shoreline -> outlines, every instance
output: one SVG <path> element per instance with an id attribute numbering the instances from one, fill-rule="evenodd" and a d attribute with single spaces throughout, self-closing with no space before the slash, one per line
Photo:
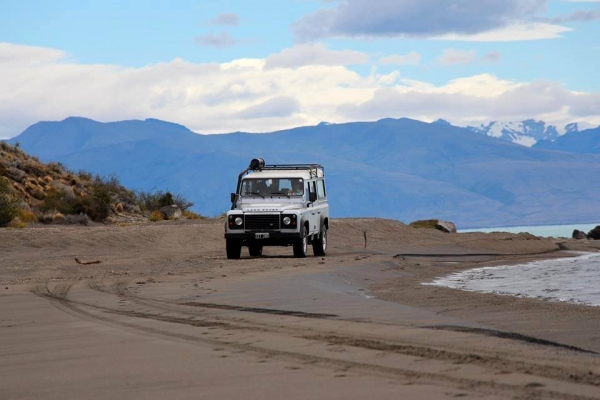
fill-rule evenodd
<path id="1" fill-rule="evenodd" d="M 533 286 L 538 284 L 539 275 L 527 276 L 523 276 L 523 270 L 532 269 L 532 267 L 546 269 L 561 261 L 568 261 L 577 262 L 599 257 L 600 253 L 589 251 L 585 252 L 579 251 L 573 251 L 571 256 L 564 257 L 532 260 L 525 263 L 497 265 L 498 266 L 485 266 L 454 272 L 445 276 L 435 278 L 433 281 L 421 283 L 426 286 L 434 286 L 479 293 L 488 293 L 501 296 L 513 296 L 519 298 L 526 298 L 555 303 L 559 303 L 588 306 L 591 307 L 600 307 L 600 299 L 596 300 L 598 303 L 591 303 L 576 297 L 568 299 L 564 299 L 554 296 L 543 296 L 539 294 L 534 294 Z M 508 291 L 504 287 L 506 283 L 501 287 L 494 288 L 491 286 L 485 289 L 483 283 L 498 279 L 508 279 L 507 274 L 502 274 L 503 271 L 509 271 L 521 267 L 521 273 L 519 278 L 529 283 L 530 288 L 526 288 L 521 287 L 521 291 L 514 292 Z M 488 278 L 476 276 L 485 274 L 489 271 Z M 561 286 L 560 283 L 554 283 L 553 286 Z M 551 289 L 553 293 L 560 289 Z M 559 266 L 564 267 L 565 263 Z M 503 278 L 498 278 L 499 274 Z M 548 275 L 547 271 L 544 275 Z"/>
<path id="2" fill-rule="evenodd" d="M 574 258 L 572 251 L 580 253 L 582 245 L 577 243 L 577 249 L 569 250 L 560 250 L 550 253 L 508 256 L 504 256 L 493 259 L 449 264 L 443 261 L 433 259 L 428 261 L 413 259 L 407 259 L 399 268 L 408 274 L 401 279 L 390 279 L 374 285 L 370 288 L 372 293 L 379 298 L 421 308 L 438 314 L 488 326 L 503 332 L 510 332 L 574 346 L 600 353 L 600 307 L 596 306 L 563 302 L 556 302 L 540 299 L 486 292 L 471 291 L 425 284 L 438 278 L 475 269 L 514 266 L 540 261 Z M 587 243 L 589 252 L 600 249 L 600 243 Z"/>
<path id="3" fill-rule="evenodd" d="M 480 228 L 472 228 L 460 229 L 457 233 L 467 233 L 480 232 L 484 233 L 499 232 L 504 232 L 516 234 L 521 233 L 528 233 L 542 237 L 551 237 L 556 239 L 565 238 L 571 238 L 574 230 L 579 230 L 586 233 L 598 226 L 600 226 L 600 223 L 571 223 L 569 224 L 534 225 L 519 225 L 498 227 Z"/>

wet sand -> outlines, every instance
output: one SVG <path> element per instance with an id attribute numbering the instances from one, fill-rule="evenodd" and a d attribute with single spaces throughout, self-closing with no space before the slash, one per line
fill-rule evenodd
<path id="1" fill-rule="evenodd" d="M 409 228 L 398 222 L 375 219 L 345 219 L 332 222 L 328 257 L 292 258 L 290 248 L 266 248 L 262 258 L 225 259 L 222 221 L 214 220 L 90 227 L 48 227 L 0 232 L 0 398 L 246 398 L 440 398 L 546 398 L 569 399 L 600 398 L 600 307 L 589 307 L 461 291 L 422 285 L 434 278 L 467 268 L 523 262 L 534 259 L 571 256 L 568 249 L 598 251 L 599 244 L 591 241 L 575 242 L 506 234 L 450 234 Z M 365 249 L 364 230 L 369 240 Z"/>

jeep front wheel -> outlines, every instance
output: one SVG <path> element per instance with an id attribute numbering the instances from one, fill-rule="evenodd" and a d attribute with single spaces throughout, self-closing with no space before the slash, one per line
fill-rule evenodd
<path id="1" fill-rule="evenodd" d="M 306 227 L 302 227 L 302 236 L 294 242 L 293 247 L 294 257 L 297 258 L 304 258 L 307 256 L 308 240 Z"/>
<path id="2" fill-rule="evenodd" d="M 230 259 L 239 259 L 241 256 L 241 250 L 242 244 L 240 240 L 234 239 L 226 239 L 226 248 L 227 258 Z"/>
<path id="3" fill-rule="evenodd" d="M 327 247 L 327 230 L 325 226 L 323 226 L 319 235 L 312 243 L 313 247 L 313 254 L 316 256 L 324 256 L 326 255 Z"/>

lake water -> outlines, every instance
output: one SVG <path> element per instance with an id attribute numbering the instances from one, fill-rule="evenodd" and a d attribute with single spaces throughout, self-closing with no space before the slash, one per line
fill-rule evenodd
<path id="1" fill-rule="evenodd" d="M 437 279 L 430 283 L 423 283 L 427 285 L 440 286 L 463 290 L 534 298 L 551 301 L 565 302 L 595 306 L 600 306 L 600 253 L 579 253 L 577 257 L 538 261 L 520 265 L 478 268 L 457 273 Z"/>
<path id="2" fill-rule="evenodd" d="M 546 237 L 564 237 L 571 238 L 574 230 L 577 229 L 587 233 L 600 224 L 599 222 L 594 224 L 584 224 L 562 225 L 529 226 L 503 227 L 460 230 L 458 232 L 493 232 L 497 231 L 514 233 L 527 232 L 537 236 Z"/>

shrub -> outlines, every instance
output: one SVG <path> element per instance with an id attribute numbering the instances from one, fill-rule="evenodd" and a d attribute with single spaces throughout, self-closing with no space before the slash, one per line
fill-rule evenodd
<path id="1" fill-rule="evenodd" d="M 164 216 L 160 211 L 156 210 L 151 213 L 148 219 L 153 222 L 161 221 L 164 220 Z"/>
<path id="2" fill-rule="evenodd" d="M 93 220 L 98 222 L 102 222 L 106 220 L 110 213 L 111 201 L 110 192 L 107 186 L 100 182 L 95 182 L 94 187 L 93 186 L 94 191 L 91 202 L 90 207 L 87 211 L 88 216 Z"/>
<path id="3" fill-rule="evenodd" d="M 62 174 L 64 171 L 65 173 L 65 168 L 63 164 L 58 162 L 51 162 L 47 164 L 48 168 L 53 172 L 57 174 Z"/>
<path id="4" fill-rule="evenodd" d="M 102 177 L 97 175 L 94 179 L 94 187 L 97 189 L 102 188 L 106 190 L 110 195 L 113 202 L 119 202 L 124 204 L 137 204 L 138 200 L 135 192 L 128 189 L 121 185 L 119 180 L 116 175 L 113 174 L 107 177 Z"/>
<path id="5" fill-rule="evenodd" d="M 43 190 L 37 189 L 35 189 L 31 194 L 32 197 L 38 200 L 43 200 L 46 198 L 46 194 Z"/>
<path id="6" fill-rule="evenodd" d="M 142 210 L 153 211 L 158 210 L 162 207 L 175 204 L 184 212 L 195 204 L 190 202 L 180 195 L 173 195 L 169 192 L 164 192 L 160 190 L 155 191 L 141 191 L 136 193 L 137 202 Z"/>
<path id="7" fill-rule="evenodd" d="M 182 213 L 183 218 L 192 220 L 205 219 L 206 217 L 200 215 L 189 210 L 187 210 Z"/>
<path id="8" fill-rule="evenodd" d="M 415 228 L 416 228 L 437 229 L 438 220 L 420 220 L 409 223 L 409 226 Z"/>
<path id="9" fill-rule="evenodd" d="M 4 178 L 0 176 L 0 227 L 7 226 L 18 214 L 19 209 L 18 206 L 19 202 L 12 196 L 9 182 Z"/>
<path id="10" fill-rule="evenodd" d="M 22 229 L 27 227 L 27 223 L 26 223 L 22 221 L 17 217 L 16 218 L 11 221 L 11 222 L 7 224 L 7 227 L 10 228 Z"/>
<path id="11" fill-rule="evenodd" d="M 77 224 L 84 225 L 88 225 L 90 221 L 89 217 L 85 214 L 81 213 L 80 214 L 74 215 L 67 215 L 62 218 L 63 219 L 57 220 L 55 218 L 55 222 L 63 224 L 67 224 L 72 225 Z"/>
<path id="12" fill-rule="evenodd" d="M 80 180 L 85 181 L 91 181 L 92 179 L 92 174 L 82 170 L 77 173 L 77 174 Z"/>
<path id="13" fill-rule="evenodd" d="M 164 194 L 160 191 L 156 192 L 148 191 L 140 191 L 136 193 L 136 195 L 138 204 L 142 210 L 153 211 L 160 209 L 158 199 Z"/>
<path id="14" fill-rule="evenodd" d="M 24 183 L 26 176 L 27 178 L 27 173 L 16 167 L 12 166 L 8 168 L 7 168 L 5 172 L 7 176 L 16 182 L 23 183 Z"/>
<path id="15" fill-rule="evenodd" d="M 27 159 L 23 164 L 21 169 L 31 176 L 39 177 L 43 176 L 44 172 L 42 167 L 39 163 L 31 159 Z"/>
<path id="16" fill-rule="evenodd" d="M 87 214 L 93 221 L 103 222 L 109 216 L 111 203 L 111 198 L 108 190 L 103 184 L 93 185 L 93 192 L 92 196 L 86 197 L 74 195 L 62 189 L 47 193 L 45 199 L 37 208 L 43 213 L 54 211 L 58 212 L 64 215 L 72 215 Z M 46 219 L 45 223 L 52 222 Z"/>
<path id="17" fill-rule="evenodd" d="M 18 217 L 22 222 L 27 223 L 33 222 L 37 222 L 38 220 L 36 216 L 32 211 L 24 209 L 20 209 L 19 211 L 18 209 Z"/>
<path id="18" fill-rule="evenodd" d="M 52 223 L 54 219 L 53 218 L 54 214 L 50 213 L 45 213 L 38 215 L 38 222 L 43 224 L 47 224 Z"/>
<path id="19" fill-rule="evenodd" d="M 160 208 L 168 206 L 175 204 L 174 203 L 173 195 L 169 192 L 168 191 L 158 199 L 159 207 Z"/>
<path id="20" fill-rule="evenodd" d="M 186 211 L 187 210 L 191 207 L 193 207 L 194 203 L 189 201 L 179 194 L 174 196 L 173 200 L 174 204 L 178 206 L 182 211 Z"/>
<path id="21" fill-rule="evenodd" d="M 80 205 L 78 201 L 78 198 L 69 196 L 64 190 L 55 190 L 47 193 L 43 202 L 37 208 L 42 212 L 57 211 L 63 214 L 71 214 L 81 212 Z M 35 194 L 33 196 L 37 198 Z"/>

